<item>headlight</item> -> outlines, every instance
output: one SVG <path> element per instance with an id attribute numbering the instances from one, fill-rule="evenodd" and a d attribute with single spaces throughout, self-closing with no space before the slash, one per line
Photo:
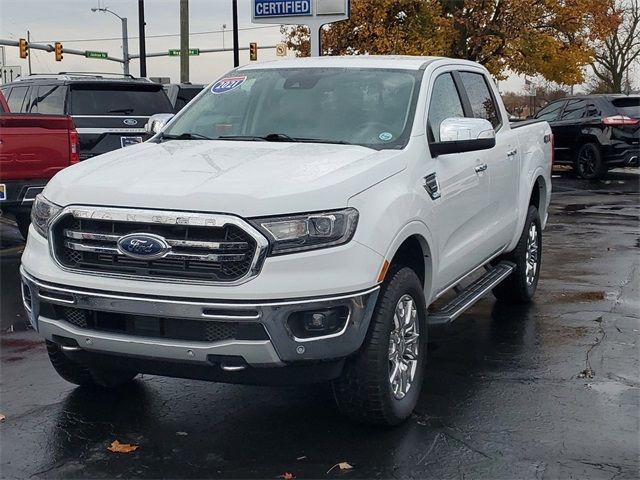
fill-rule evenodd
<path id="1" fill-rule="evenodd" d="M 328 212 L 255 219 L 251 222 L 272 240 L 271 254 L 276 255 L 329 247 L 343 244 L 349 242 L 355 233 L 358 219 L 358 211 L 352 207 L 342 210 Z"/>
<path id="2" fill-rule="evenodd" d="M 43 237 L 47 238 L 50 222 L 63 208 L 52 203 L 45 198 L 42 194 L 38 194 L 32 207 L 31 214 L 31 220 L 32 224 L 35 228 Z"/>

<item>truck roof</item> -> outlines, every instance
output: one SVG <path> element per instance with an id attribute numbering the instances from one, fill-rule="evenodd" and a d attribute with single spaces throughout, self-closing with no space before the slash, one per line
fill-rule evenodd
<path id="1" fill-rule="evenodd" d="M 271 61 L 242 66 L 237 70 L 241 71 L 263 69 L 306 68 L 319 68 L 323 67 L 328 68 L 376 68 L 395 69 L 418 70 L 425 68 L 427 64 L 437 60 L 445 60 L 445 57 L 425 56 L 375 55 L 351 55 L 347 56 L 332 56 L 310 57 Z"/>

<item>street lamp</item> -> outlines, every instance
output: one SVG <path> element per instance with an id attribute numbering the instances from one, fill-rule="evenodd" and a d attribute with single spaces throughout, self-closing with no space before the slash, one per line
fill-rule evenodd
<path id="1" fill-rule="evenodd" d="M 127 19 L 126 17 L 122 17 L 111 10 L 107 8 L 95 8 L 91 8 L 91 12 L 106 12 L 110 13 L 120 19 L 122 24 L 122 37 L 123 59 L 123 66 L 124 74 L 127 75 L 129 74 L 129 61 L 128 42 Z"/>

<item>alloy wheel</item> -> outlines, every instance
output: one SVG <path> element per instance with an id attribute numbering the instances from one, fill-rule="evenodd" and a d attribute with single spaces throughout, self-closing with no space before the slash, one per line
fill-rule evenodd
<path id="1" fill-rule="evenodd" d="M 401 297 L 396 306 L 393 319 L 393 328 L 390 334 L 389 351 L 389 380 L 394 397 L 399 400 L 405 397 L 413 384 L 418 365 L 419 353 L 419 321 L 416 303 L 410 295 L 406 294 Z"/>

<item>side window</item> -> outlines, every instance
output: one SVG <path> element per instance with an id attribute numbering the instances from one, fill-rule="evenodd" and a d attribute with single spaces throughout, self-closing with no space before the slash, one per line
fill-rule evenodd
<path id="1" fill-rule="evenodd" d="M 555 102 L 548 105 L 538 112 L 535 116 L 536 119 L 544 120 L 549 122 L 556 120 L 565 102 L 560 100 L 559 102 Z"/>
<path id="2" fill-rule="evenodd" d="M 22 112 L 24 107 L 23 103 L 27 94 L 29 87 L 25 85 L 26 86 L 16 86 L 11 89 L 7 98 L 7 102 L 12 113 L 18 113 Z"/>
<path id="3" fill-rule="evenodd" d="M 461 100 L 451 74 L 448 73 L 438 76 L 434 83 L 430 101 L 428 116 L 429 141 L 440 141 L 440 125 L 445 118 L 458 117 L 464 117 L 464 113 Z"/>
<path id="4" fill-rule="evenodd" d="M 32 96 L 32 100 L 29 111 L 30 113 L 51 114 L 64 114 L 64 87 L 60 85 L 42 85 L 38 87 L 36 97 Z"/>
<path id="5" fill-rule="evenodd" d="M 586 114 L 586 100 L 580 99 L 575 99 L 573 100 L 569 100 L 561 116 L 560 120 L 573 120 L 583 118 Z"/>
<path id="6" fill-rule="evenodd" d="M 602 115 L 602 114 L 600 110 L 595 104 L 591 103 L 590 102 L 587 106 L 587 112 L 586 116 L 589 117 L 598 117 Z"/>
<path id="7" fill-rule="evenodd" d="M 496 105 L 485 77 L 483 74 L 462 71 L 459 74 L 470 102 L 473 114 L 475 118 L 482 118 L 488 120 L 495 129 L 501 124 L 500 118 L 497 109 Z"/>

